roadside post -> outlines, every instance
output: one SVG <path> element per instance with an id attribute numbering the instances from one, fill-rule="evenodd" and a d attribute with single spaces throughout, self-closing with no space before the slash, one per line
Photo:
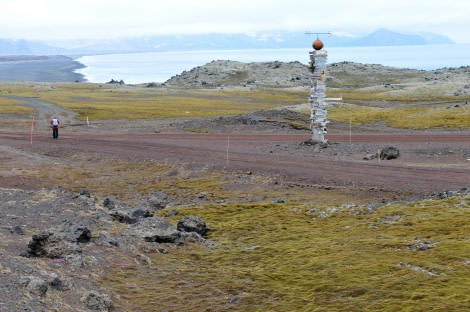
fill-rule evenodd
<path id="1" fill-rule="evenodd" d="M 30 144 L 32 147 L 33 139 L 34 123 L 34 114 L 32 117 L 32 121 L 30 135 Z"/>

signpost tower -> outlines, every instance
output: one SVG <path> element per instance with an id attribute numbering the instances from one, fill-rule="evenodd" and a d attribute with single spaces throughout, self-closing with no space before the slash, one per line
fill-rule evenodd
<path id="1" fill-rule="evenodd" d="M 327 114 L 325 96 L 326 87 L 325 85 L 327 56 L 328 56 L 327 51 L 323 49 L 323 42 L 318 38 L 318 34 L 331 34 L 329 33 L 316 33 L 306 32 L 308 35 L 313 34 L 317 34 L 317 39 L 313 41 L 312 46 L 314 50 L 309 52 L 310 58 L 309 68 L 311 85 L 309 101 L 311 108 L 311 123 L 310 127 L 312 132 L 312 141 L 316 143 L 326 143 L 324 136 L 327 132 L 326 126 L 329 122 L 326 117 Z"/>

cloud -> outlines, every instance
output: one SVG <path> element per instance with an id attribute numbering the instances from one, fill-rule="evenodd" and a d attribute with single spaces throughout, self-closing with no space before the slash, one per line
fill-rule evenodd
<path id="1" fill-rule="evenodd" d="M 168 34 L 241 33 L 255 33 L 283 31 L 331 31 L 337 33 L 355 33 L 366 34 L 382 27 L 401 32 L 433 32 L 446 35 L 457 42 L 470 42 L 470 35 L 467 31 L 470 25 L 467 15 L 470 10 L 470 2 L 465 0 L 413 0 L 377 1 L 361 0 L 351 1 L 335 0 L 323 1 L 289 0 L 241 0 L 229 2 L 217 0 L 173 0 L 164 2 L 143 0 L 84 0 L 73 2 L 61 0 L 16 0 L 3 3 L 0 12 L 0 33 L 3 38 L 17 38 L 51 40 L 74 39 L 106 39 Z"/>

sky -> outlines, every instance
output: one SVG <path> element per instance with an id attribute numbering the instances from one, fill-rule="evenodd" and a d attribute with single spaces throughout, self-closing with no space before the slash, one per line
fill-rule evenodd
<path id="1" fill-rule="evenodd" d="M 213 0 L 67 0 L 0 0 L 0 39 L 23 39 L 49 42 L 65 40 L 111 39 L 141 37 L 155 35 L 181 35 L 217 33 L 259 35 L 264 33 L 287 32 L 331 32 L 336 35 L 355 36 L 364 36 L 380 28 L 386 28 L 395 32 L 416 34 L 423 32 L 430 32 L 444 35 L 457 43 L 470 43 L 470 0 L 346 0 L 239 0 L 235 1 Z"/>

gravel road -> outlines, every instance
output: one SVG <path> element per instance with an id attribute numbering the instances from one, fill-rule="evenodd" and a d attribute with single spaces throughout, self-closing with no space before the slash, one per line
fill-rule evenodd
<path id="1" fill-rule="evenodd" d="M 12 162 L 16 167 L 21 166 L 21 162 L 30 163 L 32 155 L 41 155 L 43 162 L 52 161 L 66 161 L 70 155 L 80 153 L 106 155 L 136 160 L 151 159 L 157 161 L 206 167 L 215 170 L 224 170 L 239 173 L 250 172 L 279 179 L 280 182 L 300 185 L 356 188 L 358 192 L 373 188 L 392 191 L 399 197 L 406 193 L 408 197 L 424 196 L 447 189 L 454 190 L 470 187 L 470 143 L 466 134 L 445 133 L 429 135 L 424 134 L 416 135 L 391 134 L 383 135 L 357 134 L 350 140 L 349 136 L 344 134 L 331 135 L 327 138 L 332 142 L 325 148 L 304 145 L 301 143 L 309 139 L 309 135 L 222 135 L 200 134 L 123 134 L 99 133 L 91 135 L 84 133 L 63 133 L 57 142 L 53 142 L 48 132 L 38 132 L 34 134 L 34 143 L 29 147 L 29 132 L 0 131 L 0 137 L 4 146 L 9 146 L 12 152 L 0 155 L 4 163 Z M 391 145 L 399 148 L 401 154 L 397 160 L 364 160 L 365 155 Z M 18 187 L 19 181 L 15 181 L 9 173 L 4 171 L 0 176 L 0 186 Z M 28 185 L 34 188 L 44 187 L 40 181 L 29 180 Z"/>
<path id="2" fill-rule="evenodd" d="M 68 126 L 72 124 L 76 124 L 78 122 L 75 118 L 75 113 L 67 110 L 62 107 L 49 102 L 44 101 L 37 99 L 28 97 L 8 96 L 2 96 L 8 98 L 26 103 L 32 107 L 36 110 L 35 117 L 35 128 L 38 130 L 44 130 L 50 128 L 49 121 L 54 117 L 58 117 L 61 123 L 61 127 Z"/>

